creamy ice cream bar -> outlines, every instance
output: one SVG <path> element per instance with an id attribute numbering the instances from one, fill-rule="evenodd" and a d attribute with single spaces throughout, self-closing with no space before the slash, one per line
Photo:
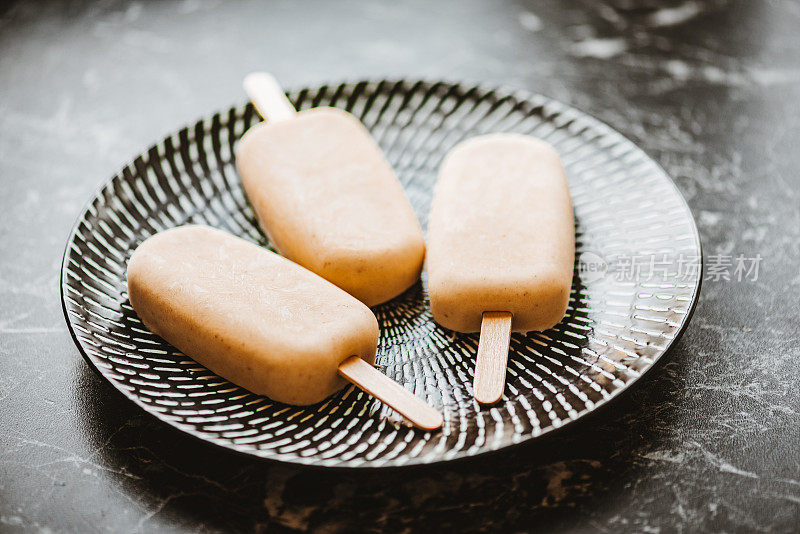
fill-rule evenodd
<path id="1" fill-rule="evenodd" d="M 513 134 L 495 134 L 474 138 L 458 145 L 445 158 L 435 190 L 429 223 L 427 262 L 428 287 L 433 319 L 444 327 L 461 332 L 481 332 L 475 369 L 474 396 L 481 404 L 491 404 L 500 399 L 504 390 L 510 331 L 546 330 L 561 321 L 568 305 L 574 262 L 574 219 L 568 185 L 559 157 L 550 145 L 534 138 Z"/>
<path id="2" fill-rule="evenodd" d="M 244 136 L 237 149 L 236 162 L 247 196 L 262 227 L 280 253 L 331 282 L 370 306 L 382 303 L 402 293 L 420 277 L 425 249 L 422 230 L 400 184 L 378 146 L 358 119 L 344 111 L 332 108 L 316 108 L 300 112 L 287 118 L 284 105 L 275 116 L 280 120 L 270 120 L 269 111 L 263 112 L 268 120 L 251 128 Z M 253 97 L 257 104 L 271 100 Z"/>
<path id="3" fill-rule="evenodd" d="M 370 364 L 374 362 L 378 338 L 378 323 L 370 309 L 342 290 L 309 271 L 270 251 L 224 232 L 204 226 L 183 226 L 160 233 L 144 241 L 131 256 L 127 272 L 129 298 L 134 309 L 147 327 L 192 358 L 223 377 L 251 391 L 288 404 L 306 405 L 318 402 L 345 386 L 346 382 L 338 373 L 338 366 L 351 356 L 357 356 Z"/>
<path id="4" fill-rule="evenodd" d="M 503 311 L 511 313 L 513 331 L 545 330 L 557 324 L 564 316 L 569 299 L 574 263 L 574 220 L 568 185 L 559 157 L 553 148 L 543 141 L 517 134 L 492 134 L 471 139 L 453 148 L 443 163 L 435 190 L 429 224 L 427 267 L 428 286 L 433 317 L 441 326 L 461 332 L 480 331 L 483 312 Z"/>

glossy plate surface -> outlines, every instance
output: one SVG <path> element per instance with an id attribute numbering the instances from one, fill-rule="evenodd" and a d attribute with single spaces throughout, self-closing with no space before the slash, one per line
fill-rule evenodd
<path id="1" fill-rule="evenodd" d="M 62 295 L 65 314 L 76 343 L 87 360 L 118 390 L 154 416 L 188 433 L 221 446 L 255 456 L 289 462 L 342 467 L 412 465 L 470 456 L 529 440 L 575 420 L 617 396 L 653 366 L 685 328 L 699 292 L 702 260 L 698 235 L 690 211 L 670 179 L 658 165 L 619 133 L 581 112 L 544 97 L 520 92 L 432 82 L 380 81 L 304 89 L 289 96 L 299 109 L 328 105 L 347 109 L 359 117 L 384 149 L 424 227 L 439 164 L 448 150 L 463 139 L 490 132 L 516 132 L 538 136 L 553 144 L 562 156 L 569 180 L 576 217 L 576 270 L 569 309 L 562 323 L 548 332 L 512 335 L 507 384 L 503 400 L 492 408 L 479 408 L 471 394 L 477 335 L 455 334 L 434 324 L 428 309 L 424 280 L 396 299 L 374 309 L 382 329 L 377 361 L 388 375 L 444 411 L 446 422 L 442 432 L 426 433 L 404 425 L 379 402 L 351 386 L 316 406 L 302 408 L 278 404 L 232 385 L 180 353 L 144 328 L 128 304 L 124 272 L 131 252 L 151 234 L 185 223 L 208 224 L 269 247 L 248 205 L 235 170 L 232 148 L 247 128 L 258 121 L 251 105 L 236 107 L 176 132 L 139 156 L 103 187 L 81 215 L 67 244 L 62 271 Z"/>

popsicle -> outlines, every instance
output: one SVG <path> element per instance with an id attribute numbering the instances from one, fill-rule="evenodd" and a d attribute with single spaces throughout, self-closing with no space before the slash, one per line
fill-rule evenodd
<path id="1" fill-rule="evenodd" d="M 162 232 L 147 239 L 136 249 L 129 262 L 127 272 L 128 289 L 131 305 L 147 327 L 189 356 L 223 377 L 253 392 L 283 403 L 305 405 L 317 403 L 343 387 L 347 379 L 366 390 L 422 428 L 433 429 L 442 425 L 442 415 L 373 367 L 379 334 L 377 320 L 369 308 L 337 287 L 309 271 L 270 251 L 221 231 L 203 226 L 184 226 Z"/>
<path id="2" fill-rule="evenodd" d="M 430 301 L 434 320 L 446 328 L 461 332 L 481 332 L 474 378 L 474 396 L 481 404 L 491 404 L 500 399 L 504 389 L 510 332 L 547 330 L 561 321 L 567 308 L 572 280 L 574 259 L 574 218 L 567 180 L 558 155 L 550 145 L 532 137 L 515 134 L 492 134 L 474 138 L 457 145 L 444 159 L 434 193 L 428 232 L 427 272 Z"/>
<path id="3" fill-rule="evenodd" d="M 266 120 L 247 131 L 237 148 L 236 163 L 248 198 L 262 227 L 272 243 L 281 254 L 328 280 L 370 306 L 380 304 L 402 293 L 418 279 L 422 268 L 425 246 L 421 228 L 399 182 L 378 146 L 358 119 L 345 111 L 333 108 L 317 108 L 296 112 L 273 77 L 264 73 L 254 73 L 245 78 L 245 88 L 260 113 Z"/>

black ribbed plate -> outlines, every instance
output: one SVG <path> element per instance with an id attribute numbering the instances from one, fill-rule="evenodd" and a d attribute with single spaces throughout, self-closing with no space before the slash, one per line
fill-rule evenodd
<path id="1" fill-rule="evenodd" d="M 145 328 L 129 305 L 124 274 L 130 253 L 153 233 L 189 222 L 211 225 L 267 246 L 246 200 L 233 163 L 233 144 L 257 119 L 251 105 L 229 109 L 181 130 L 141 154 L 101 189 L 79 218 L 67 244 L 62 271 L 62 300 L 68 324 L 81 353 L 116 388 L 151 414 L 181 430 L 221 446 L 260 457 L 298 463 L 333 466 L 393 466 L 435 462 L 474 455 L 529 440 L 575 420 L 617 396 L 653 366 L 685 328 L 697 296 L 701 279 L 699 239 L 692 216 L 679 192 L 660 167 L 619 133 L 581 112 L 539 95 L 446 83 L 380 81 L 304 89 L 289 96 L 299 109 L 325 105 L 345 108 L 361 119 L 384 149 L 424 227 L 440 161 L 449 149 L 463 139 L 490 132 L 518 132 L 541 137 L 555 146 L 565 163 L 575 207 L 577 255 L 575 281 L 566 318 L 552 331 L 512 336 L 506 392 L 496 407 L 481 409 L 472 398 L 471 386 L 478 336 L 450 333 L 432 322 L 423 281 L 392 301 L 374 309 L 382 329 L 377 359 L 385 373 L 444 411 L 446 422 L 442 432 L 428 433 L 404 425 L 379 402 L 351 386 L 318 405 L 302 408 L 279 404 L 236 387 L 175 350 Z"/>

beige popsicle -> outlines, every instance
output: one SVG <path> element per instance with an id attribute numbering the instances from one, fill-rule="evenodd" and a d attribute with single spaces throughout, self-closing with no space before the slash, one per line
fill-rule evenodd
<path id="1" fill-rule="evenodd" d="M 474 138 L 459 144 L 445 157 L 435 189 L 429 223 L 426 266 L 431 309 L 435 321 L 446 328 L 461 332 L 481 332 L 474 378 L 474 396 L 481 404 L 493 404 L 501 398 L 504 389 L 510 333 L 516 331 L 547 330 L 562 320 L 568 304 L 574 266 L 574 218 L 567 180 L 558 155 L 550 145 L 532 137 L 515 134 L 492 134 Z"/>
<path id="2" fill-rule="evenodd" d="M 203 226 L 183 226 L 156 234 L 141 244 L 130 258 L 127 273 L 129 298 L 132 306 L 147 327 L 189 356 L 221 376 L 253 392 L 287 404 L 304 405 L 317 403 L 342 388 L 347 379 L 381 400 L 422 429 L 435 429 L 442 425 L 442 415 L 373 367 L 379 332 L 375 315 L 364 304 L 313 273 L 270 251 L 219 230 Z"/>
<path id="3" fill-rule="evenodd" d="M 333 108 L 317 108 L 296 112 L 273 77 L 264 73 L 254 73 L 245 78 L 244 87 L 260 114 L 267 120 L 251 128 L 240 141 L 236 156 L 237 166 L 248 198 L 264 231 L 281 254 L 321 276 L 370 306 L 382 303 L 402 293 L 418 279 L 422 268 L 425 246 L 421 228 L 400 184 L 378 146 L 358 119 L 345 111 Z"/>

